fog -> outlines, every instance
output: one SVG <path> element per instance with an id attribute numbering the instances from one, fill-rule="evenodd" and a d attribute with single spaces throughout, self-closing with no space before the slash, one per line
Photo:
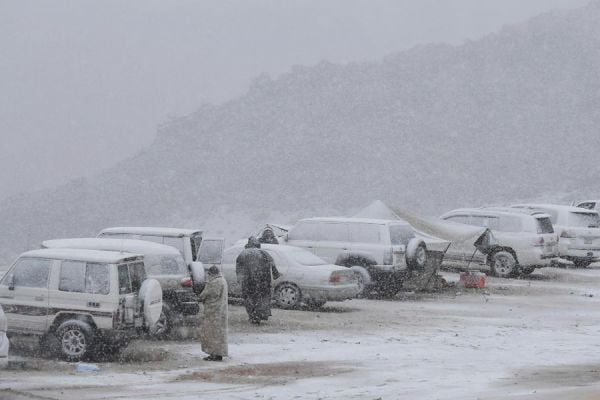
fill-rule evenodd
<path id="1" fill-rule="evenodd" d="M 222 103 L 244 93 L 254 78 L 263 73 L 276 77 L 294 65 L 313 65 L 322 60 L 340 63 L 379 59 L 392 52 L 431 42 L 459 44 L 499 30 L 503 25 L 518 22 L 551 9 L 576 7 L 586 4 L 584 0 L 422 1 L 227 1 L 170 1 L 0 1 L 0 188 L 0 199 L 19 192 L 52 187 L 75 177 L 91 175 L 135 153 L 153 140 L 157 125 L 173 116 L 189 114 L 204 103 Z"/>

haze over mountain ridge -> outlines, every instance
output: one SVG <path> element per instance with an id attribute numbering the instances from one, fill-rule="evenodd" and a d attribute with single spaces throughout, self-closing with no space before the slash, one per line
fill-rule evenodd
<path id="1" fill-rule="evenodd" d="M 600 2 L 595 2 L 582 9 L 544 14 L 525 23 L 506 27 L 499 33 L 457 46 L 437 44 L 420 46 L 386 57 L 383 61 L 340 65 L 324 62 L 312 67 L 297 67 L 276 79 L 259 77 L 245 96 L 218 106 L 205 105 L 191 115 L 166 122 L 160 128 L 155 141 L 137 155 L 94 177 L 80 179 L 54 189 L 12 197 L 0 203 L 0 259 L 47 238 L 95 234 L 102 227 L 114 225 L 202 225 L 205 220 L 233 212 L 261 221 L 272 211 L 295 214 L 339 211 L 340 215 L 378 199 L 419 212 L 436 214 L 451 208 L 538 198 L 552 192 L 582 195 L 596 182 L 600 167 L 595 160 L 600 143 Z"/>

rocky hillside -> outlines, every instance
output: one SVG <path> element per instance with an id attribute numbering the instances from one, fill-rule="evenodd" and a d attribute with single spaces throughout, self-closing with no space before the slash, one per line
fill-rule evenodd
<path id="1" fill-rule="evenodd" d="M 377 63 L 341 65 L 322 63 L 313 67 L 298 67 L 277 79 L 259 78 L 245 96 L 220 106 L 204 106 L 191 115 L 169 121 L 160 128 L 154 143 L 136 156 L 90 179 L 81 179 L 55 189 L 13 197 L 0 204 L 0 259 L 37 244 L 44 238 L 92 234 L 105 226 L 120 224 L 157 224 L 202 225 L 211 220 L 235 225 L 231 212 L 250 221 L 263 221 L 273 211 L 288 215 L 352 211 L 376 198 L 423 213 L 438 213 L 455 207 L 536 198 L 555 192 L 597 196 L 600 165 L 597 160 L 600 144 L 600 2 L 594 2 L 583 9 L 545 14 L 523 24 L 507 27 L 499 33 L 459 46 L 429 45 L 394 54 Z"/>

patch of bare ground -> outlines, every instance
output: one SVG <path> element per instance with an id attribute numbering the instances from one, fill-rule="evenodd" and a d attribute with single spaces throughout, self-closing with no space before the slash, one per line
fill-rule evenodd
<path id="1" fill-rule="evenodd" d="M 512 376 L 506 378 L 502 384 L 507 385 L 521 385 L 526 387 L 541 388 L 578 387 L 600 384 L 600 364 L 582 364 L 570 365 L 548 366 L 541 366 L 530 368 L 516 370 Z"/>
<path id="2" fill-rule="evenodd" d="M 310 378 L 321 377 L 327 377 L 352 372 L 352 368 L 332 362 L 283 362 L 277 363 L 245 364 L 207 371 L 201 371 L 187 374 L 183 374 L 173 379 L 176 381 L 195 380 L 199 380 L 218 383 L 239 384 L 284 384 L 291 381 Z"/>

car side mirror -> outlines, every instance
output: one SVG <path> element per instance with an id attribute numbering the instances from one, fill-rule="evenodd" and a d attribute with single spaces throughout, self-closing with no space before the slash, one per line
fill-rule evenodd
<path id="1" fill-rule="evenodd" d="M 196 293 L 200 293 L 204 289 L 205 283 L 205 271 L 203 263 L 198 261 L 190 263 L 190 271 L 193 283 L 193 288 Z"/>
<path id="2" fill-rule="evenodd" d="M 14 274 L 10 276 L 8 283 L 8 289 L 12 291 L 13 290 L 15 290 L 15 278 Z"/>

